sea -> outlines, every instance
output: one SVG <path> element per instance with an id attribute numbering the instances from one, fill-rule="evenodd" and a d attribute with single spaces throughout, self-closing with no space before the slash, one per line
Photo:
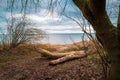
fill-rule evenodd
<path id="1" fill-rule="evenodd" d="M 89 40 L 88 36 L 82 33 L 63 33 L 61 34 L 47 34 L 47 37 L 42 40 L 41 39 L 41 43 L 45 43 L 56 44 L 71 44 L 77 42 L 79 42 L 83 40 Z M 94 33 L 92 33 L 92 36 L 94 36 Z"/>
<path id="2" fill-rule="evenodd" d="M 88 36 L 83 33 L 63 33 L 59 34 L 61 33 L 57 34 L 53 33 L 55 34 L 47 34 L 46 37 L 40 40 L 39 41 L 39 37 L 38 39 L 34 39 L 33 43 L 37 43 L 48 44 L 64 44 L 62 45 L 66 44 L 70 44 L 82 41 L 83 40 L 89 40 Z M 92 37 L 93 36 L 96 34 L 92 33 Z M 1 33 L 0 35 L 1 37 Z"/>

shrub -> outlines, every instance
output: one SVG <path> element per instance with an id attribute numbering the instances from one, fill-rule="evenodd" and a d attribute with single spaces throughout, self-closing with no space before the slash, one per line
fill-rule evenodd
<path id="1" fill-rule="evenodd" d="M 36 41 L 40 40 L 39 41 L 45 37 L 46 36 L 45 32 L 39 29 L 34 28 L 32 27 L 31 29 L 32 24 L 25 18 L 21 17 L 22 18 L 16 18 L 12 17 L 12 19 L 7 20 L 6 32 L 2 33 L 0 36 L 0 43 L 1 49 L 7 49 L 14 48 L 21 44 L 31 42 Z"/>

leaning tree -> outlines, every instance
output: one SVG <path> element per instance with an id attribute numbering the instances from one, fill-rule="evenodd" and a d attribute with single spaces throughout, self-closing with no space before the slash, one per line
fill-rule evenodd
<path id="1" fill-rule="evenodd" d="M 73 1 L 76 5 L 82 12 L 84 17 L 89 21 L 96 32 L 96 34 L 98 37 L 98 39 L 102 44 L 104 48 L 108 54 L 111 61 L 111 66 L 110 75 L 108 79 L 109 80 L 119 80 L 120 78 L 119 73 L 120 75 L 120 67 L 119 69 L 120 65 L 120 10 L 119 13 L 117 25 L 117 27 L 112 24 L 108 15 L 107 16 L 106 5 L 106 0 L 73 0 Z"/>
<path id="2" fill-rule="evenodd" d="M 110 18 L 107 13 L 106 8 L 106 0 L 73 0 L 73 1 L 75 4 L 81 11 L 83 15 L 88 21 L 91 24 L 93 28 L 96 32 L 97 37 L 101 44 L 108 54 L 109 57 L 111 61 L 111 66 L 110 75 L 108 79 L 109 80 L 120 80 L 120 75 L 119 77 L 120 71 L 120 44 L 119 46 L 120 42 L 120 10 L 119 13 L 117 24 L 117 26 L 115 26 L 111 23 Z M 9 2 L 10 4 L 10 6 L 8 5 L 9 8 L 11 8 L 11 13 L 13 8 L 14 10 L 15 6 L 14 5 L 16 1 L 21 1 L 22 5 L 21 4 L 22 8 L 21 9 L 26 13 L 27 8 L 28 10 L 27 6 L 31 7 L 28 3 L 31 1 L 33 3 L 37 4 L 37 5 L 42 2 L 42 0 L 6 0 L 8 4 Z M 53 5 L 56 4 L 57 1 L 60 1 L 58 0 L 48 0 L 49 4 L 52 8 L 56 7 Z M 5 0 L 0 0 L 3 1 Z M 66 0 L 68 1 L 70 0 Z M 55 3 L 52 3 L 53 2 Z"/>

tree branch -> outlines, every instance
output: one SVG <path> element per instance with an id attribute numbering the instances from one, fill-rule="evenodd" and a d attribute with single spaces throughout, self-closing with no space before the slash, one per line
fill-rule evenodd
<path id="1" fill-rule="evenodd" d="M 120 34 L 120 4 L 119 6 L 119 10 L 118 17 L 117 28 Z"/>
<path id="2" fill-rule="evenodd" d="M 82 12 L 84 17 L 91 23 L 93 27 L 96 32 L 102 32 L 100 31 L 105 32 L 111 29 L 112 27 L 113 29 L 113 26 L 105 10 L 106 2 L 106 0 L 73 0 L 73 1 Z"/>
<path id="3" fill-rule="evenodd" d="M 73 1 L 75 4 L 81 11 L 83 15 L 88 21 L 89 22 L 90 22 L 93 28 L 96 32 L 96 34 L 99 38 L 100 41 L 104 44 L 103 47 L 107 49 L 106 47 L 110 47 L 110 43 L 111 44 L 114 42 L 110 39 L 116 38 L 117 34 L 116 36 L 116 29 L 117 29 L 111 22 L 109 16 L 108 16 L 106 11 L 105 8 L 106 4 L 106 0 L 73 0 Z M 109 40 L 109 44 L 108 42 Z"/>
<path id="4" fill-rule="evenodd" d="M 105 13 L 106 0 L 88 0 L 89 2 L 87 3 L 91 6 L 88 7 L 91 7 L 91 11 L 95 13 L 93 14 L 97 14 L 100 15 Z"/>

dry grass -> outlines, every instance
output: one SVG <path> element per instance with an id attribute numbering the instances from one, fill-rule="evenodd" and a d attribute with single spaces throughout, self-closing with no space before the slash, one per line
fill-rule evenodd
<path id="1" fill-rule="evenodd" d="M 55 45 L 47 44 L 22 44 L 20 45 L 19 46 L 15 48 L 7 49 L 8 50 L 4 49 L 2 50 L 1 48 L 0 53 L 0 66 L 5 64 L 11 61 L 14 61 L 27 58 L 28 57 L 34 57 L 41 56 L 41 54 L 36 51 L 35 48 L 35 47 L 40 48 L 42 48 L 52 52 L 56 51 L 63 46 L 59 45 Z"/>
<path id="2" fill-rule="evenodd" d="M 43 48 L 44 49 L 52 52 L 57 51 L 64 46 L 57 44 L 54 45 L 50 44 L 32 44 L 36 47 L 39 48 Z"/>
<path id="3" fill-rule="evenodd" d="M 88 48 L 92 46 L 92 43 L 89 41 L 85 41 L 83 42 L 79 42 L 71 44 L 66 45 L 67 48 L 61 52 L 67 52 L 74 51 L 87 50 L 88 50 Z"/>
<path id="4" fill-rule="evenodd" d="M 103 77 L 102 68 L 100 64 L 101 63 L 97 61 L 100 59 L 96 57 L 100 57 L 99 56 L 95 54 L 96 55 L 91 55 L 85 58 L 66 62 L 66 63 L 61 64 L 53 67 L 54 66 L 49 66 L 48 64 L 50 60 L 49 59 L 41 58 L 41 55 L 35 51 L 35 47 L 39 48 L 43 48 L 52 52 L 59 51 L 57 52 L 67 51 L 67 50 L 71 51 L 75 50 L 79 50 L 76 46 L 76 45 L 80 47 L 78 48 L 82 48 L 86 46 L 82 43 L 80 42 L 76 44 L 63 45 L 59 45 L 43 44 L 23 44 L 15 48 L 11 49 L 8 51 L 3 51 L 0 55 L 0 79 L 3 80 L 23 80 L 39 80 L 37 79 L 44 80 L 48 80 L 46 79 L 53 80 L 57 80 L 55 79 L 64 80 L 62 79 L 69 80 L 73 79 L 76 80 L 94 80 L 92 79 L 99 80 L 103 80 Z M 92 45 L 87 44 L 87 43 L 91 43 L 90 42 L 86 42 L 86 43 L 86 45 L 88 48 L 93 49 L 92 46 Z"/>
<path id="5" fill-rule="evenodd" d="M 0 53 L 0 66 L 2 66 L 12 61 L 14 61 L 14 62 L 18 60 L 26 58 L 30 56 L 34 56 L 32 57 L 36 56 L 40 56 L 40 54 L 35 51 L 34 50 L 34 46 L 29 44 L 23 44 L 25 45 L 21 45 L 15 48 L 13 48 L 8 50 L 4 49 L 6 50 L 1 50 Z"/>
<path id="6" fill-rule="evenodd" d="M 0 65 L 4 64 L 10 61 L 15 61 L 20 59 L 24 59 L 28 57 L 37 57 L 42 55 L 36 51 L 35 48 L 35 47 L 40 48 L 42 48 L 47 50 L 51 52 L 68 52 L 73 51 L 86 50 L 91 47 L 90 44 L 90 42 L 85 42 L 84 44 L 81 42 L 78 43 L 73 44 L 61 45 L 55 44 L 57 45 L 45 44 L 22 44 L 15 48 L 13 48 L 9 50 L 5 51 L 7 50 L 1 50 L 0 53 Z"/>

